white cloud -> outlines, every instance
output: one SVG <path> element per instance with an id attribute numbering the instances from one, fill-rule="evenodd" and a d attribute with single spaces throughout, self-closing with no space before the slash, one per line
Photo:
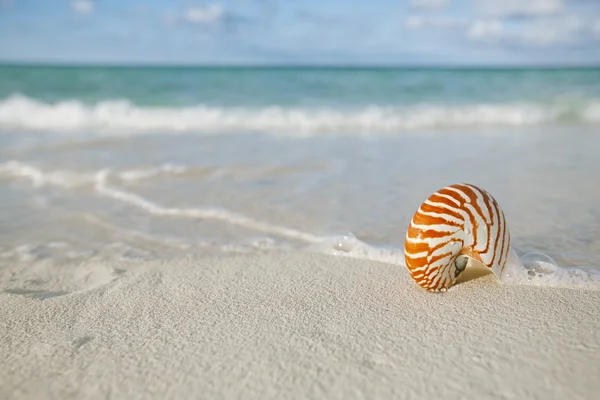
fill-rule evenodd
<path id="1" fill-rule="evenodd" d="M 94 8 L 94 3 L 90 0 L 75 0 L 71 1 L 71 8 L 76 12 L 82 14 L 89 14 L 93 12 Z"/>
<path id="2" fill-rule="evenodd" d="M 204 6 L 197 6 L 189 7 L 186 11 L 184 15 L 185 20 L 192 23 L 205 24 L 216 22 L 222 19 L 224 15 L 224 10 L 220 4 L 211 4 Z"/>
<path id="3" fill-rule="evenodd" d="M 556 14 L 564 10 L 564 0 L 475 0 L 478 11 L 486 15 L 500 17 L 525 15 L 530 16 L 539 16 Z"/>
<path id="4" fill-rule="evenodd" d="M 502 23 L 497 20 L 477 20 L 470 24 L 467 33 L 467 37 L 473 40 L 488 41 L 498 41 L 502 36 L 504 32 L 504 28 Z"/>
<path id="5" fill-rule="evenodd" d="M 450 5 L 450 0 L 412 0 L 410 6 L 416 8 L 432 11 L 437 11 L 446 8 Z"/>
<path id="6" fill-rule="evenodd" d="M 418 29 L 424 26 L 424 20 L 422 17 L 418 16 L 410 16 L 406 18 L 405 23 L 406 27 L 410 29 Z"/>
<path id="7" fill-rule="evenodd" d="M 581 39 L 580 33 L 584 27 L 583 21 L 579 18 L 575 16 L 569 16 L 557 18 L 547 18 L 535 20 L 521 32 L 521 39 L 523 43 L 538 46 L 549 46 L 553 45 L 575 43 Z"/>
<path id="8" fill-rule="evenodd" d="M 454 17 L 440 16 L 434 16 L 436 17 L 429 16 L 425 17 L 423 16 L 408 16 L 405 21 L 405 26 L 410 29 L 432 28 L 445 29 L 460 28 L 465 26 L 469 23 L 466 19 Z"/>
<path id="9" fill-rule="evenodd" d="M 585 26 L 582 20 L 576 16 L 571 15 L 564 17 L 540 17 L 535 19 L 520 27 L 514 27 L 507 30 L 500 20 L 478 20 L 473 22 L 470 26 L 467 32 L 467 36 L 470 40 L 491 43 L 501 42 L 508 44 L 515 44 L 540 47 L 547 47 L 561 45 L 573 44 L 582 40 L 583 36 L 581 35 Z"/>

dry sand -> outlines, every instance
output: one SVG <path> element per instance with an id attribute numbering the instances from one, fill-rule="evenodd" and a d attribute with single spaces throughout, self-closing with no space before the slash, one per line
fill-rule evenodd
<path id="1" fill-rule="evenodd" d="M 593 399 L 600 391 L 600 291 L 589 291 L 500 285 L 491 274 L 459 285 L 445 293 L 429 293 L 416 286 L 401 267 L 377 262 L 300 253 L 269 253 L 162 262 L 109 264 L 92 261 L 77 265 L 38 264 L 19 270 L 7 265 L 0 269 L 0 399 L 206 398 L 277 399 L 289 398 L 342 399 L 365 398 L 432 398 Z"/>

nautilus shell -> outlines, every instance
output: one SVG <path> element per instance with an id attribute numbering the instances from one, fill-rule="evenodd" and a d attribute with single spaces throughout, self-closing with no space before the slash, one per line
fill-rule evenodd
<path id="1" fill-rule="evenodd" d="M 429 196 L 421 205 L 414 215 L 409 225 L 405 241 L 405 261 L 411 276 L 422 288 L 435 291 L 447 289 L 454 284 L 467 265 L 469 258 L 475 259 L 489 268 L 500 279 L 510 250 L 510 235 L 507 227 L 504 213 L 494 198 L 486 191 L 470 184 L 455 184 L 443 188 Z"/>

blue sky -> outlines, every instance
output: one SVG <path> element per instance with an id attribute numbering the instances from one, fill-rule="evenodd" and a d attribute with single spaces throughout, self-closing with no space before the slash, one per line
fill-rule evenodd
<path id="1" fill-rule="evenodd" d="M 459 64 L 600 64 L 600 0 L 304 0 L 224 0 L 220 1 L 164 0 L 0 0 L 0 61 L 21 62 L 96 63 L 245 64 L 249 63 L 290 64 L 306 63 L 347 64 Z"/>

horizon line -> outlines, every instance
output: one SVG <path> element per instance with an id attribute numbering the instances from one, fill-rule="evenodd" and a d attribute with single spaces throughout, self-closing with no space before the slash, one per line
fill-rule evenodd
<path id="1" fill-rule="evenodd" d="M 506 64 L 478 63 L 466 64 L 434 64 L 428 63 L 418 64 L 366 63 L 362 64 L 356 63 L 320 63 L 316 62 L 298 63 L 271 63 L 267 62 L 243 63 L 189 63 L 151 62 L 65 62 L 0 60 L 0 67 L 43 67 L 66 68 L 190 68 L 293 68 L 320 68 L 343 69 L 467 69 L 563 69 L 570 68 L 591 69 L 600 68 L 600 63 L 594 63 L 586 64 L 582 63 L 572 64 L 565 63 L 557 64 L 530 64 L 524 63 Z"/>

